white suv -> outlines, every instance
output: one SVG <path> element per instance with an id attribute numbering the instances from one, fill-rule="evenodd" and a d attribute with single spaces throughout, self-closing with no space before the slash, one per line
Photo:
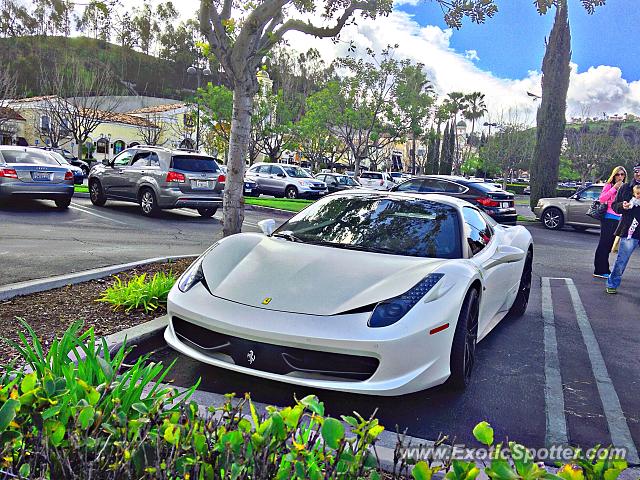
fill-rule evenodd
<path id="1" fill-rule="evenodd" d="M 296 165 L 272 163 L 255 163 L 246 173 L 246 178 L 253 181 L 257 184 L 256 193 L 271 195 L 278 197 L 284 197 L 293 199 L 298 198 L 317 198 L 327 194 L 327 187 L 325 183 L 312 177 L 303 169 Z"/>
<path id="2" fill-rule="evenodd" d="M 358 180 L 362 187 L 368 188 L 376 190 L 388 190 L 392 188 L 395 184 L 391 176 L 388 172 L 383 172 L 363 171 L 360 175 Z"/>

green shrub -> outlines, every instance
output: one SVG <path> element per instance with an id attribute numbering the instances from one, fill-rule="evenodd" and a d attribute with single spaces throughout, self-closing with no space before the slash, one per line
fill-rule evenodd
<path id="1" fill-rule="evenodd" d="M 166 274 L 163 272 L 156 272 L 149 282 L 145 273 L 135 276 L 125 284 L 116 275 L 114 284 L 105 290 L 97 301 L 110 303 L 116 308 L 123 307 L 128 311 L 141 308 L 148 313 L 155 310 L 162 304 L 166 304 L 168 294 L 176 280 L 172 272 Z"/>

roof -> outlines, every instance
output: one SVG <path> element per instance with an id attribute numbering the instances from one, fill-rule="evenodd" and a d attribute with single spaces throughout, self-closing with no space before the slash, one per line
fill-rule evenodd
<path id="1" fill-rule="evenodd" d="M 138 127 L 159 128 L 157 125 L 143 118 L 132 115 L 120 113 L 102 111 L 98 110 L 96 116 L 104 121 L 126 124 L 131 125 Z"/>
<path id="2" fill-rule="evenodd" d="M 129 114 L 158 113 L 166 112 L 168 111 L 180 109 L 186 107 L 186 103 L 180 102 L 182 103 L 167 104 L 145 107 L 137 109 L 127 112 Z"/>
<path id="3" fill-rule="evenodd" d="M 45 96 L 29 97 L 10 101 L 12 102 L 10 103 L 31 103 L 56 98 L 56 95 L 50 95 L 49 96 Z"/>
<path id="4" fill-rule="evenodd" d="M 25 118 L 21 116 L 18 112 L 10 108 L 6 107 L 0 107 L 0 119 L 10 120 L 25 121 Z"/>

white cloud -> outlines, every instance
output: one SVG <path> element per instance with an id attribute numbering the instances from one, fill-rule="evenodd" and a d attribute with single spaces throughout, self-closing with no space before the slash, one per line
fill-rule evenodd
<path id="1" fill-rule="evenodd" d="M 465 53 L 465 58 L 472 61 L 479 61 L 480 59 L 478 55 L 477 50 L 466 50 Z"/>

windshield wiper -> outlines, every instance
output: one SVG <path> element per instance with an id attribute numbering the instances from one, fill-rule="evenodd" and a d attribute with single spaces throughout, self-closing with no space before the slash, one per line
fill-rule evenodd
<path id="1" fill-rule="evenodd" d="M 360 245 L 350 244 L 346 244 L 335 242 L 317 240 L 315 241 L 309 241 L 306 243 L 311 243 L 315 245 L 319 245 L 345 249 L 352 250 L 368 252 L 377 253 L 382 253 L 398 255 L 401 254 L 397 251 L 392 249 L 381 247 L 368 247 Z"/>
<path id="2" fill-rule="evenodd" d="M 289 231 L 285 231 L 281 232 L 275 233 L 271 236 L 283 238 L 292 242 L 301 243 L 306 243 L 302 239 L 298 237 Z"/>

